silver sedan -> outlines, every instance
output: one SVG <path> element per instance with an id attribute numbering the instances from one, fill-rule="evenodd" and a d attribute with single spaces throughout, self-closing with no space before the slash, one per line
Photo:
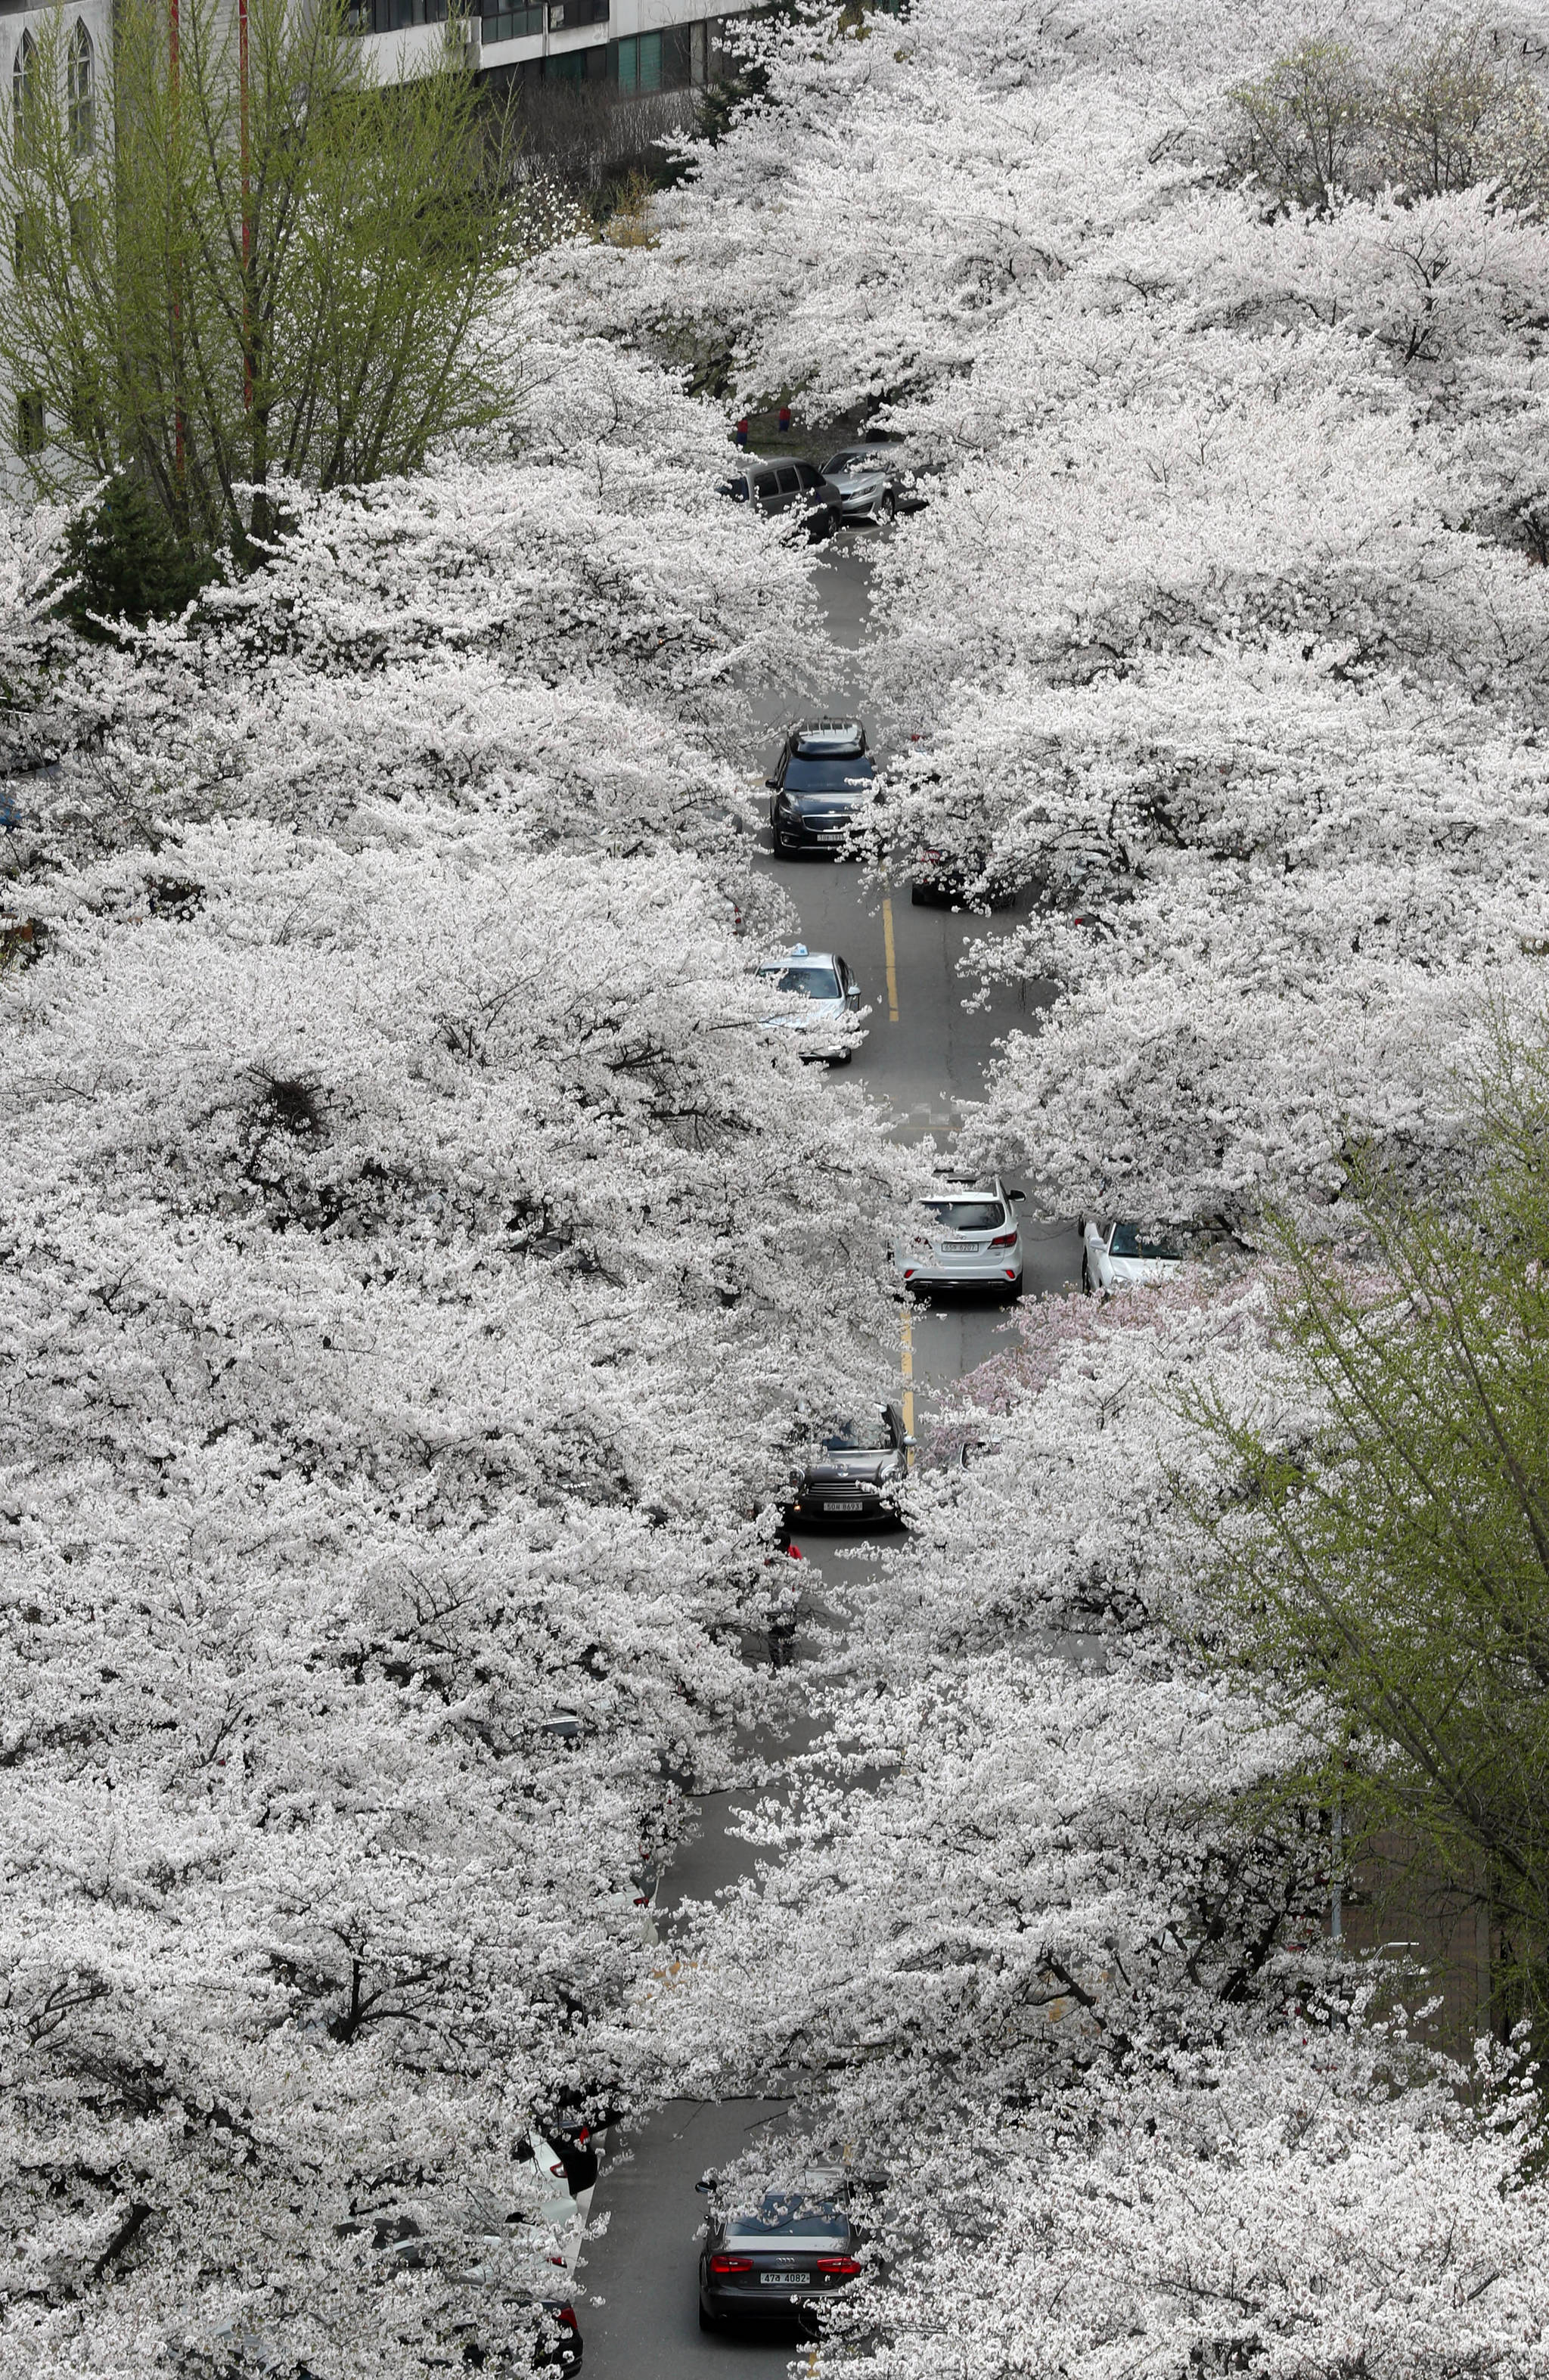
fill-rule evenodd
<path id="1" fill-rule="evenodd" d="M 837 492 L 841 520 L 851 521 L 892 519 L 899 511 L 919 510 L 927 501 L 919 487 L 916 470 L 902 451 L 884 445 L 858 445 L 840 450 L 823 466 L 823 478 Z"/>
<path id="2" fill-rule="evenodd" d="M 799 943 L 785 954 L 769 957 L 758 965 L 759 981 L 771 987 L 771 1011 L 762 1020 L 765 1028 L 793 1034 L 802 1057 L 847 1065 L 866 1032 L 859 1021 L 861 996 L 858 983 L 844 958 L 835 953 L 814 953 Z"/>

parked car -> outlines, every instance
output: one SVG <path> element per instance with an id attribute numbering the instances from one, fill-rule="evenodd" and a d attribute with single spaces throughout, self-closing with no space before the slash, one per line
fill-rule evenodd
<path id="1" fill-rule="evenodd" d="M 428 2238 L 414 2216 L 377 2216 L 339 2225 L 341 2235 L 370 2231 L 385 2265 L 402 2271 L 442 2271 L 466 2286 L 487 2289 L 509 2313 L 519 2312 L 532 2331 L 531 2369 L 578 2379 L 583 2366 L 583 2342 L 565 2277 L 567 2262 L 557 2236 L 544 2224 L 520 2226 L 515 2233 L 470 2231 L 452 2240 Z M 458 2363 L 482 2363 L 488 2359 L 487 2337 L 476 2320 L 458 2323 L 445 2345 L 457 2350 Z"/>
<path id="2" fill-rule="evenodd" d="M 823 478 L 839 492 L 839 516 L 844 521 L 892 519 L 898 512 L 921 509 L 927 501 L 920 488 L 917 471 L 905 452 L 885 443 L 866 443 L 842 448 L 823 466 Z"/>
<path id="3" fill-rule="evenodd" d="M 848 1063 L 865 1031 L 855 1020 L 860 1006 L 860 989 L 844 958 L 839 953 L 813 953 L 798 943 L 787 954 L 773 956 L 761 963 L 757 974 L 777 998 L 772 1012 L 762 1021 L 766 1029 L 785 1030 L 798 1037 L 801 1056 L 835 1064 Z"/>
<path id="4" fill-rule="evenodd" d="M 753 467 L 719 484 L 717 492 L 736 501 L 749 503 L 762 512 L 774 515 L 799 512 L 810 538 L 830 535 L 842 516 L 843 492 L 811 462 L 798 461 Z"/>
<path id="5" fill-rule="evenodd" d="M 900 1407 L 891 1402 L 856 1419 L 833 1426 L 811 1450 L 794 1483 L 786 1524 L 816 1521 L 896 1525 L 901 1524 L 901 1492 L 907 1476 L 914 1439 L 905 1427 Z"/>
<path id="6" fill-rule="evenodd" d="M 911 885 L 911 902 L 916 905 L 972 905 L 995 910 L 1016 908 L 1026 879 L 1012 862 L 995 857 L 982 849 L 962 852 L 937 845 L 925 845 L 917 854 Z"/>
<path id="7" fill-rule="evenodd" d="M 1008 1303 L 1020 1297 L 1023 1285 L 1023 1254 L 1016 1208 L 1026 1194 L 1006 1190 L 997 1177 L 986 1186 L 949 1185 L 922 1202 L 921 1228 L 899 1245 L 895 1254 L 896 1268 L 906 1290 L 916 1292 L 949 1287 L 985 1288 Z"/>
<path id="8" fill-rule="evenodd" d="M 813 2307 L 846 2288 L 861 2271 L 855 2236 L 837 2175 L 813 2175 L 806 2187 L 766 2191 L 740 2207 L 711 2208 L 699 2265 L 700 2327 L 713 2332 L 734 2324 L 793 2325 L 809 2330 Z M 715 2177 L 707 2175 L 698 2187 L 708 2195 L 716 2192 Z"/>
<path id="9" fill-rule="evenodd" d="M 876 778 L 863 723 L 856 721 L 816 720 L 796 724 L 788 730 L 773 773 L 766 781 L 771 794 L 770 819 L 774 856 L 787 858 L 806 851 L 833 851 L 847 841 L 860 808 L 870 796 Z"/>
<path id="10" fill-rule="evenodd" d="M 1181 1240 L 1164 1232 L 1144 1232 L 1133 1222 L 1104 1221 L 1090 1217 L 1083 1219 L 1082 1289 L 1089 1294 L 1104 1293 L 1123 1287 L 1157 1285 L 1176 1277 L 1187 1257 Z"/>

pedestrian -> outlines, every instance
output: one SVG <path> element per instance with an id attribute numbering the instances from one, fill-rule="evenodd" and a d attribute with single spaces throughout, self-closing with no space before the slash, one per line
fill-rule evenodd
<path id="1" fill-rule="evenodd" d="M 788 402 L 783 402 L 779 407 L 778 421 L 779 431 L 783 434 L 788 433 L 791 428 L 791 409 Z"/>
<path id="2" fill-rule="evenodd" d="M 747 417 L 742 417 L 736 425 L 736 443 L 740 450 L 747 451 L 750 441 L 749 421 Z"/>

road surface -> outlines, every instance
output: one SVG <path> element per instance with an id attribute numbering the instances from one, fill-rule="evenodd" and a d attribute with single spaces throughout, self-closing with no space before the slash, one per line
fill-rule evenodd
<path id="1" fill-rule="evenodd" d="M 739 2155 L 758 2130 L 782 2119 L 771 2102 L 671 2103 L 626 2134 L 598 2183 L 592 2213 L 609 2216 L 606 2236 L 588 2246 L 579 2274 L 586 2380 L 685 2380 L 685 2375 L 784 2374 L 792 2362 L 791 2343 L 700 2333 L 697 2316 L 697 2234 L 704 2207 L 693 2186 L 702 2172 Z M 853 965 L 872 1011 L 869 1037 L 852 1069 L 904 1135 L 949 1143 L 964 1100 L 980 1097 L 993 1042 L 1040 1002 L 1000 988 L 984 1009 L 966 1014 L 957 966 L 967 936 L 1006 931 L 1006 918 L 976 919 L 879 895 L 858 868 L 820 858 L 776 865 L 763 832 L 759 865 L 775 873 L 794 899 L 809 948 L 839 951 Z M 1003 1344 L 1006 1317 L 993 1306 L 968 1302 L 917 1310 L 909 1337 L 915 1397 L 925 1407 Z M 867 716 L 854 655 L 864 629 L 868 540 L 855 532 L 827 548 L 822 575 L 831 633 L 846 657 L 840 682 L 802 712 Z M 732 1794 L 703 1798 L 699 1836 L 679 1852 L 662 1898 L 704 1898 L 742 1874 L 751 1853 L 725 1832 Z M 1025 1291 L 1072 1285 L 1079 1275 L 1079 1249 L 1072 1220 L 1041 1222 L 1024 1209 Z M 779 703 L 755 704 L 748 760 L 762 777 L 786 720 Z M 813 1541 L 810 1550 L 842 1599 L 844 1580 L 866 1556 L 837 1540 Z"/>

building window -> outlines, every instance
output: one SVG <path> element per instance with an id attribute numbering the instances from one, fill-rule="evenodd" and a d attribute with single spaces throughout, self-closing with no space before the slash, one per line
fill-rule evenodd
<path id="1" fill-rule="evenodd" d="M 600 23 L 606 23 L 609 16 L 609 0 L 548 0 L 548 25 L 551 32 L 568 31 Z"/>
<path id="2" fill-rule="evenodd" d="M 378 34 L 396 32 L 446 20 L 448 0 L 348 0 L 345 20 L 348 30 L 358 34 Z"/>
<path id="3" fill-rule="evenodd" d="M 78 21 L 70 39 L 67 61 L 67 79 L 68 123 L 71 144 L 76 153 L 82 156 L 91 151 L 94 138 L 94 59 L 91 40 L 84 23 Z"/>
<path id="4" fill-rule="evenodd" d="M 486 44 L 541 35 L 544 29 L 544 11 L 542 4 L 506 8 L 494 14 L 485 13 L 482 25 L 482 42 Z"/>
<path id="5" fill-rule="evenodd" d="M 40 392 L 27 391 L 18 395 L 17 405 L 17 444 L 18 453 L 23 455 L 34 455 L 42 450 L 46 443 L 46 425 L 43 397 Z"/>
<path id="6" fill-rule="evenodd" d="M 618 91 L 624 94 L 656 91 L 663 88 L 663 35 L 659 31 L 621 39 L 616 44 L 616 79 Z"/>
<path id="7" fill-rule="evenodd" d="M 30 33 L 24 31 L 16 52 L 13 66 L 13 130 L 15 152 L 22 163 L 30 163 L 37 134 L 39 82 L 35 45 Z"/>

